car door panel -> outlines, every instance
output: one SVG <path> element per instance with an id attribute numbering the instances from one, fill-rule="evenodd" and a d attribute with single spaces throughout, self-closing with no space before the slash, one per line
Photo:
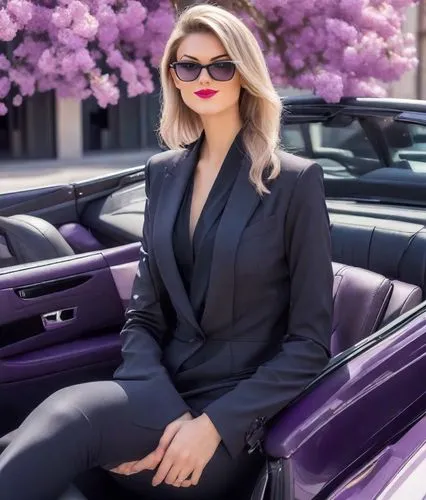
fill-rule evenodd
<path id="1" fill-rule="evenodd" d="M 0 329 L 0 344 L 4 344 L 2 337 L 8 337 L 9 343 L 0 348 L 0 359 L 12 355 L 77 338 L 83 334 L 118 325 L 123 320 L 123 308 L 109 269 L 89 271 L 82 276 L 88 279 L 81 284 L 72 288 L 39 297 L 27 299 L 16 295 L 16 288 L 11 288 L 0 290 L 0 301 L 8 307 L 2 317 L 2 325 Z M 28 331 L 14 343 L 13 333 L 16 328 L 16 323 L 21 324 L 23 319 L 34 319 L 34 325 L 38 325 L 36 331 Z M 37 320 L 41 318 L 41 325 Z"/>
<path id="2" fill-rule="evenodd" d="M 285 411 L 281 417 L 277 417 L 266 438 L 265 449 L 268 454 L 281 459 L 281 464 L 286 475 L 285 481 L 294 496 L 283 498 L 312 499 L 325 499 L 342 480 L 356 470 L 360 463 L 376 453 L 424 411 L 425 395 L 423 375 L 426 369 L 426 314 L 424 310 L 410 322 L 403 324 L 400 329 L 346 362 L 342 361 L 335 371 L 331 371 L 312 391 Z"/>
<path id="3" fill-rule="evenodd" d="M 43 348 L 33 350 L 17 355 L 4 358 L 0 360 L 0 384 L 30 380 L 47 375 L 70 370 L 83 366 L 91 365 L 111 360 L 119 360 L 120 344 L 119 334 L 115 333 L 107 333 L 86 338 L 73 340 L 63 343 L 51 345 Z"/>
<path id="4" fill-rule="evenodd" d="M 104 268 L 107 266 L 101 253 L 96 253 L 75 255 L 15 266 L 8 268 L 0 269 L 0 289 L 21 287 L 39 282 L 58 279 L 86 272 Z M 3 312 L 0 309 L 0 325 Z"/>
<path id="5" fill-rule="evenodd" d="M 63 262 L 56 262 L 43 266 L 0 275 L 0 302 L 2 306 L 0 317 L 0 383 L 11 379 L 9 370 L 15 370 L 11 358 L 15 356 L 15 362 L 19 363 L 18 355 L 26 355 L 37 352 L 34 356 L 43 357 L 42 350 L 46 348 L 46 359 L 52 358 L 52 367 L 46 360 L 43 364 L 49 372 L 54 372 L 55 356 L 52 357 L 53 347 L 85 337 L 91 339 L 96 337 L 97 333 L 115 329 L 117 335 L 123 322 L 123 305 L 108 265 L 101 253 Z M 29 291 L 52 290 L 59 283 L 60 289 L 51 293 L 43 293 L 39 296 L 25 298 Z M 83 354 L 82 344 L 76 344 Z M 74 356 L 76 363 L 80 363 L 78 356 Z M 23 370 L 23 378 L 27 371 Z M 12 378 L 16 380 L 16 373 Z M 28 330 L 22 331 L 25 326 Z"/>
<path id="6" fill-rule="evenodd" d="M 124 308 L 126 308 L 130 300 L 131 292 L 139 261 L 140 252 L 141 246 L 140 242 L 137 242 L 110 249 L 103 250 L 102 253 L 110 268 L 114 282 Z"/>
<path id="7" fill-rule="evenodd" d="M 13 267 L 0 272 L 0 398 L 2 410 L 0 414 L 0 435 L 14 428 L 34 407 L 51 393 L 63 387 L 93 380 L 110 379 L 121 358 L 120 350 L 121 342 L 119 334 L 124 322 L 124 307 L 129 299 L 139 256 L 140 244 L 136 243 L 99 252 Z M 60 310 L 76 311 L 74 320 L 47 327 L 42 320 L 42 315 Z"/>
<path id="8" fill-rule="evenodd" d="M 43 218 L 55 225 L 70 220 L 77 220 L 75 193 L 75 188 L 71 185 L 66 184 L 26 190 L 10 193 L 4 193 L 0 195 L 0 216 L 8 216 L 18 214 L 27 214 Z"/>

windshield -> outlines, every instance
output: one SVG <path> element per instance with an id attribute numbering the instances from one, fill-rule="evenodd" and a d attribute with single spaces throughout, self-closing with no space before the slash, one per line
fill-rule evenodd
<path id="1" fill-rule="evenodd" d="M 407 203 L 426 204 L 424 191 L 416 193 L 419 182 L 423 184 L 422 189 L 426 189 L 426 126 L 394 120 L 396 116 L 353 116 L 340 113 L 330 119 L 319 116 L 317 121 L 308 116 L 304 122 L 303 116 L 296 117 L 292 115 L 285 118 L 281 131 L 281 144 L 286 151 L 311 159 L 321 165 L 323 169 L 327 196 L 334 198 L 383 201 L 389 202 L 400 201 Z"/>

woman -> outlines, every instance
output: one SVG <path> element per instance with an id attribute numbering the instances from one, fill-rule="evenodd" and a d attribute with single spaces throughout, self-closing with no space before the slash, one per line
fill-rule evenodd
<path id="1" fill-rule="evenodd" d="M 257 429 L 303 390 L 328 363 L 332 312 L 332 276 L 329 227 L 320 166 L 279 150 L 280 100 L 272 84 L 260 48 L 248 28 L 228 11 L 214 6 L 196 5 L 182 13 L 166 46 L 161 65 L 163 100 L 160 135 L 171 150 L 150 157 L 146 170 L 147 201 L 140 262 L 122 336 L 123 364 L 115 371 L 114 380 L 76 385 L 54 393 L 30 414 L 0 458 L 0 498 L 30 500 L 55 498 L 80 472 L 100 467 L 130 491 L 149 492 L 147 498 L 188 499 L 225 498 L 244 484 L 252 486 L 262 459 L 258 452 L 247 454 L 248 445 L 256 448 Z"/>

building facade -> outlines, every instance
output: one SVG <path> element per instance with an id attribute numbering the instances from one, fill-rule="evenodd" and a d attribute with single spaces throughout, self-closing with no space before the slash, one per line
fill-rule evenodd
<path id="1" fill-rule="evenodd" d="M 420 64 L 419 69 L 417 73 L 417 92 L 418 98 L 422 99 L 426 99 L 426 4 L 424 0 L 421 1 L 418 7 L 418 48 Z"/>
<path id="2" fill-rule="evenodd" d="M 409 33 L 413 33 L 416 36 L 419 64 L 417 68 L 403 75 L 401 79 L 393 83 L 388 88 L 389 97 L 426 99 L 426 8 L 425 1 L 421 0 L 416 6 L 408 10 L 404 30 Z"/>
<path id="3" fill-rule="evenodd" d="M 81 102 L 70 99 L 57 98 L 53 92 L 36 94 L 30 98 L 26 99 L 21 107 L 9 106 L 10 112 L 5 116 L 0 116 L 0 161 L 49 158 L 69 159 L 97 153 L 125 150 L 138 150 L 142 148 L 156 148 L 158 144 L 155 130 L 158 126 L 160 108 L 158 75 L 156 73 L 154 93 L 127 99 L 124 92 L 117 106 L 110 106 L 105 109 L 100 108 L 93 98 Z M 417 69 L 406 74 L 398 81 L 389 86 L 389 95 L 393 97 L 426 99 L 426 1 L 421 1 L 418 6 L 409 10 L 405 30 L 417 34 L 418 54 L 420 63 Z M 282 89 L 281 94 L 293 94 L 299 92 L 292 89 Z"/>
<path id="4" fill-rule="evenodd" d="M 124 91 L 117 106 L 109 106 L 105 109 L 100 108 L 93 97 L 82 102 L 73 99 L 57 98 L 54 92 L 38 93 L 26 99 L 20 107 L 9 106 L 8 114 L 0 117 L 0 161 L 52 158 L 66 159 L 77 158 L 95 153 L 109 152 L 121 150 L 135 150 L 159 147 L 155 131 L 160 113 L 159 82 L 156 77 L 154 93 L 128 98 Z"/>

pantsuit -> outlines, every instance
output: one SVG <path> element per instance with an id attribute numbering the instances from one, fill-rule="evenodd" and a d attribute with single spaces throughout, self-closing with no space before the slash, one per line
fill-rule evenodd
<path id="1" fill-rule="evenodd" d="M 187 411 L 195 416 L 206 412 L 223 440 L 196 487 L 181 489 L 165 486 L 149 488 L 149 472 L 132 477 L 113 477 L 128 488 L 156 495 L 167 489 L 166 498 L 222 498 L 234 484 L 243 484 L 239 477 L 254 477 L 260 465 L 258 454 L 246 454 L 259 427 L 299 394 L 327 364 L 330 352 L 333 277 L 331 263 L 330 235 L 320 166 L 280 151 L 282 170 L 278 178 L 266 182 L 270 193 L 261 197 L 249 180 L 250 163 L 239 132 L 229 150 L 198 221 L 192 240 L 189 235 L 189 215 L 193 176 L 205 132 L 184 151 L 167 151 L 151 157 L 146 168 L 146 186 L 147 196 L 140 262 L 122 333 L 122 363 L 115 372 L 113 381 L 78 385 L 55 393 L 37 408 L 22 425 L 12 443 L 0 457 L 0 499 L 9 490 L 8 500 L 49 500 L 77 475 L 95 466 L 108 466 L 141 458 L 154 449 L 166 425 Z M 24 497 L 16 492 L 23 484 L 29 488 Z M 43 481 L 50 468 L 47 485 Z"/>
<path id="2" fill-rule="evenodd" d="M 77 385 L 60 390 L 49 397 L 25 420 L 2 456 L 1 461 L 7 463 L 2 468 L 2 476 L 0 482 L 0 498 L 10 500 L 23 500 L 27 498 L 42 500 L 56 500 L 66 485 L 83 472 L 101 465 L 110 467 L 126 461 L 138 459 L 150 453 L 157 445 L 162 433 L 160 430 L 145 428 L 134 422 L 130 400 L 134 395 L 133 382 L 104 381 Z M 141 493 L 149 491 L 149 499 L 181 499 L 219 498 L 224 488 L 238 480 L 240 484 L 249 467 L 256 472 L 259 467 L 259 458 L 243 454 L 240 461 L 232 460 L 222 444 L 207 466 L 197 488 L 180 489 L 164 484 L 156 488 L 149 486 L 154 472 L 148 471 L 130 476 L 108 473 L 123 489 L 117 487 L 117 496 L 122 489 L 139 492 L 138 500 L 143 500 Z M 15 488 L 19 478 L 19 488 Z M 114 497 L 122 500 L 122 495 Z M 232 491 L 230 486 L 230 499 Z"/>

